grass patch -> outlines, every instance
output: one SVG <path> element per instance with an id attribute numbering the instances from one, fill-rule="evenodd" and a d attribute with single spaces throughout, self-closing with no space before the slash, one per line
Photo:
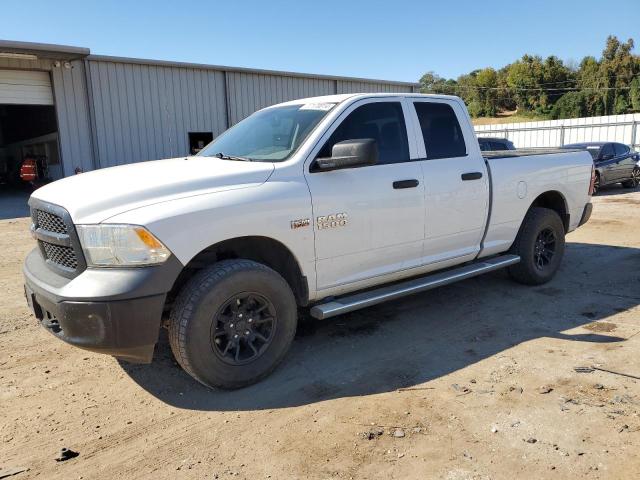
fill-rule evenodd
<path id="1" fill-rule="evenodd" d="M 495 117 L 484 117 L 472 118 L 472 123 L 475 125 L 487 125 L 511 123 L 516 123 L 549 120 L 547 116 L 535 113 L 525 112 L 515 113 L 517 112 L 501 112 Z"/>

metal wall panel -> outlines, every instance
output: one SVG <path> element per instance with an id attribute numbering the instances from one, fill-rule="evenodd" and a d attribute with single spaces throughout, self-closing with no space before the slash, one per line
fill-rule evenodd
<path id="1" fill-rule="evenodd" d="M 50 71 L 52 82 L 58 125 L 60 153 L 65 176 L 73 175 L 76 167 L 85 171 L 93 169 L 93 156 L 88 107 L 88 100 L 84 70 L 84 65 L 82 61 L 71 61 L 71 69 L 61 66 L 55 67 L 53 61 L 48 59 L 35 60 L 37 61 L 0 58 L 0 68 L 5 69 Z"/>
<path id="2" fill-rule="evenodd" d="M 300 98 L 341 93 L 372 92 L 416 92 L 417 86 L 411 84 L 294 73 L 111 57 L 89 57 L 71 62 L 71 68 L 65 68 L 65 61 L 55 62 L 52 52 L 52 59 L 29 60 L 0 58 L 0 69 L 35 70 L 50 72 L 57 115 L 61 154 L 65 175 L 73 175 L 76 169 L 87 171 L 92 169 L 188 154 L 188 132 L 212 132 L 215 137 L 227 128 L 261 108 L 281 102 Z"/>
<path id="3" fill-rule="evenodd" d="M 52 74 L 57 115 L 61 154 L 65 176 L 73 175 L 77 169 L 84 171 L 95 169 L 89 114 L 87 89 L 84 63 L 80 61 L 72 61 L 71 69 L 60 67 L 52 69 Z"/>
<path id="4" fill-rule="evenodd" d="M 328 79 L 318 79 L 302 77 L 268 75 L 264 74 L 237 72 L 226 72 L 229 106 L 229 118 L 231 126 L 259 109 L 278 103 L 301 98 L 335 94 L 335 81 Z"/>
<path id="5" fill-rule="evenodd" d="M 359 81 L 339 80 L 337 82 L 337 94 L 348 93 L 408 93 L 412 93 L 412 87 L 407 85 Z"/>
<path id="6" fill-rule="evenodd" d="M 214 137 L 226 129 L 225 85 L 223 72 L 211 70 L 96 60 L 87 61 L 93 110 L 94 133 L 96 140 L 96 150 L 100 168 L 154 159 L 174 157 L 188 154 L 188 132 L 212 132 Z"/>
<path id="7" fill-rule="evenodd" d="M 86 62 L 88 72 L 96 155 L 99 167 L 104 167 L 154 159 L 188 155 L 188 132 L 211 131 L 215 136 L 257 110 L 278 103 L 294 99 L 348 92 L 368 91 L 410 92 L 411 86 L 377 82 L 349 81 L 305 75 L 281 74 L 218 69 L 194 65 L 178 65 L 160 62 L 136 63 L 132 60 L 103 57 L 89 58 Z"/>
<path id="8" fill-rule="evenodd" d="M 310 78 L 306 76 L 297 77 L 292 75 L 283 76 L 268 74 L 237 72 L 226 72 L 229 103 L 230 124 L 233 125 L 257 110 L 281 102 L 309 97 L 345 93 L 391 92 L 398 93 L 412 92 L 412 86 L 406 85 L 380 82 L 354 81 L 326 78 Z"/>

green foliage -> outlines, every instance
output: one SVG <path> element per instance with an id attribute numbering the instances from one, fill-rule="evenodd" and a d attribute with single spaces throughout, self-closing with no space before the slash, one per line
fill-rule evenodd
<path id="1" fill-rule="evenodd" d="M 570 118 L 577 118 L 585 116 L 587 113 L 587 103 L 586 99 L 587 95 L 583 92 L 574 92 L 576 91 L 566 93 L 555 103 L 551 111 L 550 117 L 553 119 Z"/>
<path id="2" fill-rule="evenodd" d="M 435 93 L 458 95 L 464 100 L 472 117 L 495 116 L 498 112 L 515 109 L 521 115 L 548 116 L 554 118 L 571 118 L 587 116 L 617 114 L 640 110 L 640 57 L 632 53 L 634 42 L 630 39 L 623 43 L 614 36 L 608 36 L 600 59 L 590 56 L 583 59 L 577 68 L 568 66 L 556 56 L 550 56 L 545 59 L 538 56 L 527 55 L 497 71 L 492 68 L 476 70 L 453 79 L 445 79 L 432 72 L 428 72 L 420 80 L 422 92 Z"/>
<path id="3" fill-rule="evenodd" d="M 640 77 L 635 77 L 632 81 L 630 85 L 629 96 L 630 97 L 631 109 L 635 111 L 640 111 Z"/>

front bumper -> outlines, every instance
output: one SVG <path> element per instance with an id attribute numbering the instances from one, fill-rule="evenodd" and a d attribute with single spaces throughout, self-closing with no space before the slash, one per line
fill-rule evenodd
<path id="1" fill-rule="evenodd" d="M 88 268 L 75 278 L 69 279 L 50 270 L 36 248 L 26 258 L 23 270 L 25 281 L 25 294 L 30 308 L 43 327 L 58 338 L 68 343 L 91 351 L 109 354 L 135 363 L 147 363 L 151 361 L 158 336 L 166 297 L 182 268 L 182 264 L 172 255 L 163 265 L 134 268 Z"/>

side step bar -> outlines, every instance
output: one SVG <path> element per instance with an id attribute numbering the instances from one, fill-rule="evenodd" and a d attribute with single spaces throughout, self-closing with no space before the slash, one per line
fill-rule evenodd
<path id="1" fill-rule="evenodd" d="M 311 316 L 318 319 L 324 319 L 406 296 L 435 288 L 513 265 L 520 261 L 520 257 L 516 255 L 503 255 L 485 260 L 481 260 L 455 268 L 399 283 L 356 294 L 338 298 L 323 304 L 314 305 L 311 310 Z"/>

